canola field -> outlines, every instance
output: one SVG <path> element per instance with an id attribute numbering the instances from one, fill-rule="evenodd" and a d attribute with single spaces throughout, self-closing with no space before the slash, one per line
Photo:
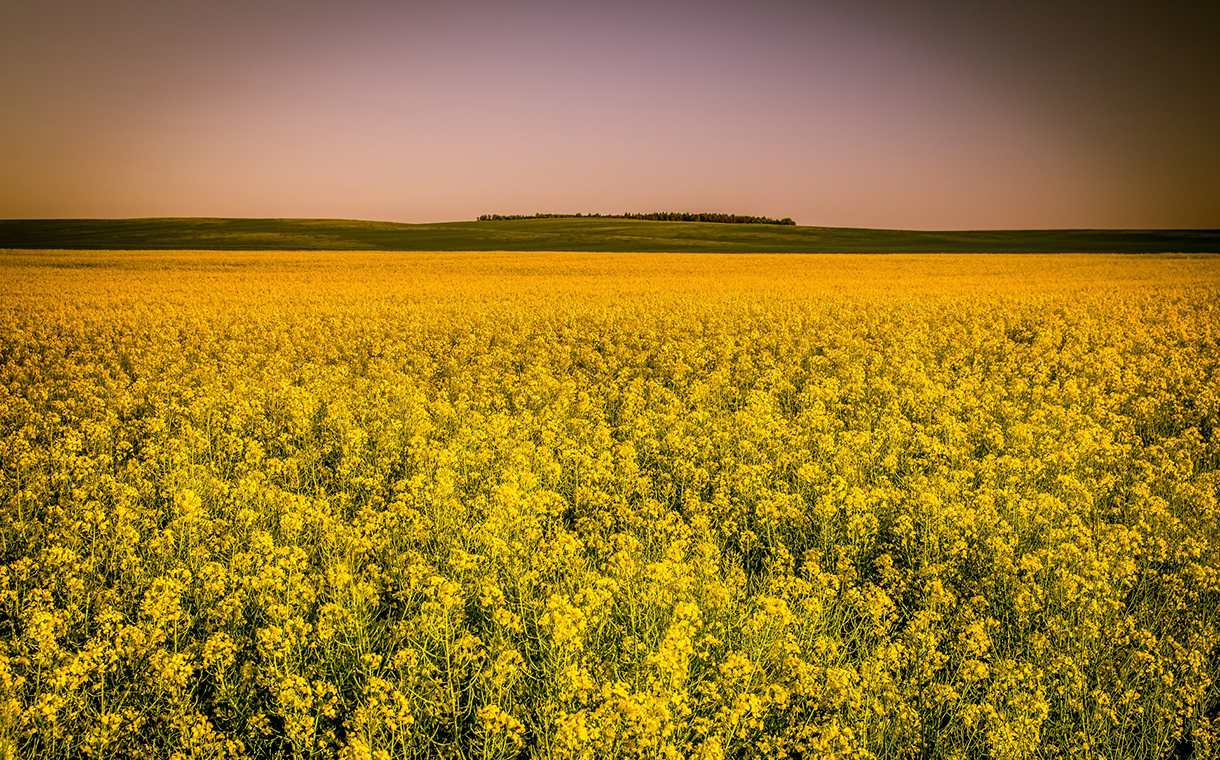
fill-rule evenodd
<path id="1" fill-rule="evenodd" d="M 490 253 L 0 252 L 0 758 L 915 758 L 1207 758 L 1220 756 L 1220 258 L 1204 256 L 860 256 Z"/>

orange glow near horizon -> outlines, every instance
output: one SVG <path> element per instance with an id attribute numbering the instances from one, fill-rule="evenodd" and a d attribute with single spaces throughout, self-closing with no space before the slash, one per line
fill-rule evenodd
<path id="1" fill-rule="evenodd" d="M 1171 97 L 1149 74 L 1146 97 L 1165 114 L 1122 113 L 1121 66 L 1087 79 L 1088 68 L 1046 42 L 1049 63 L 1017 66 L 1000 39 L 991 58 L 977 45 L 947 46 L 933 31 L 935 17 L 921 27 L 882 2 L 860 6 L 767 2 L 751 7 L 674 3 L 604 8 L 593 4 L 265 3 L 253 9 L 232 1 L 187 9 L 134 0 L 106 8 L 62 1 L 0 11 L 0 80 L 10 110 L 0 124 L 0 218 L 180 216 L 331 217 L 421 222 L 472 219 L 481 213 L 705 211 L 792 217 L 802 224 L 913 228 L 1118 227 L 1220 227 L 1220 152 L 1207 129 L 1220 107 Z M 1088 103 L 1072 94 L 1100 92 Z"/>

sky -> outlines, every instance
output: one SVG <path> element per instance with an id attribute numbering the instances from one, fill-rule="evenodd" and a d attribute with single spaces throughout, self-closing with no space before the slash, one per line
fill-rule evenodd
<path id="1" fill-rule="evenodd" d="M 924 229 L 1051 228 L 1220 228 L 1220 4 L 1025 0 L 751 0 L 600 0 L 342 0 L 43 0 L 0 4 L 0 218 L 208 216 L 353 218 L 411 222 L 462 221 L 483 214 L 704 211 L 794 218 L 799 224 Z"/>

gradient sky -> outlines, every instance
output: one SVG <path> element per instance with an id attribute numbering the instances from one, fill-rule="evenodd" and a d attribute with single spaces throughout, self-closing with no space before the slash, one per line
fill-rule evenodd
<path id="1" fill-rule="evenodd" d="M 802 224 L 913 228 L 1220 227 L 1220 2 L 1172 4 L 1030 0 L 877 0 L 709 2 L 678 0 L 479 2 L 475 1 L 33 0 L 0 4 L 0 218 L 186 216 L 341 217 L 415 222 L 471 219 L 482 213 L 705 211 L 792 217 Z"/>

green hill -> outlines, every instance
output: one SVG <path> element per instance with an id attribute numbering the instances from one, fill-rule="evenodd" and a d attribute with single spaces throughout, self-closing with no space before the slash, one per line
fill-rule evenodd
<path id="1" fill-rule="evenodd" d="M 1129 253 L 1180 252 L 1220 252 L 1220 230 L 1022 230 L 930 231 L 658 221 L 597 218 L 557 218 L 415 224 L 325 219 L 151 218 L 119 219 L 0 220 L 0 249 L 197 249 L 220 250 L 515 250 L 677 252 L 1100 252 Z"/>

